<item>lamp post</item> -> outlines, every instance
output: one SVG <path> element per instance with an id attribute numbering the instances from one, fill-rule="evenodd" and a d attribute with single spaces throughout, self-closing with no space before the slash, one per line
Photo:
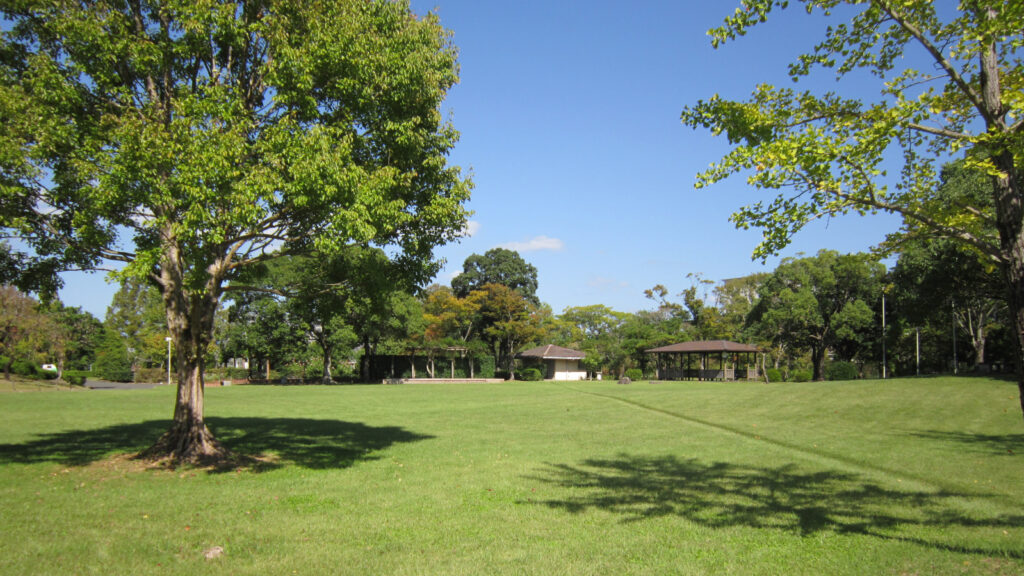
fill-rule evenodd
<path id="1" fill-rule="evenodd" d="M 172 338 L 169 336 L 165 338 L 167 345 L 167 384 L 170 385 L 171 383 L 171 346 Z"/>

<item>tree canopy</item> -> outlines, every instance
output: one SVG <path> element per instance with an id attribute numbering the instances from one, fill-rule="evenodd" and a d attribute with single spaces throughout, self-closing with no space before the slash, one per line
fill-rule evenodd
<path id="1" fill-rule="evenodd" d="M 462 273 L 452 279 L 451 286 L 458 297 L 465 297 L 474 290 L 481 289 L 488 284 L 498 284 L 517 291 L 532 304 L 539 304 L 536 292 L 538 285 L 537 269 L 526 261 L 515 251 L 502 248 L 492 248 L 483 255 L 473 254 L 465 260 Z"/>
<path id="2" fill-rule="evenodd" d="M 339 0 L 312 3 L 289 0 L 242 2 L 171 0 L 78 2 L 33 0 L 2 5 L 2 16 L 9 22 L 0 47 L 0 115 L 6 122 L 0 137 L 0 226 L 28 242 L 38 257 L 61 267 L 100 268 L 124 262 L 121 275 L 145 278 L 160 288 L 176 352 L 179 388 L 174 426 L 152 453 L 193 460 L 221 454 L 202 417 L 202 365 L 223 287 L 246 267 L 280 255 L 315 248 L 328 253 L 354 244 L 388 246 L 398 260 L 430 262 L 433 248 L 456 237 L 464 227 L 470 183 L 445 160 L 458 135 L 438 110 L 447 91 L 457 80 L 456 50 L 435 16 L 412 15 L 407 2 Z"/>
<path id="3" fill-rule="evenodd" d="M 970 245 L 1001 266 L 1017 335 L 1017 369 L 1024 360 L 1024 190 L 1021 186 L 1020 165 L 1024 158 L 1024 67 L 1020 55 L 1024 45 L 1024 5 L 1000 0 L 969 0 L 955 7 L 926 0 L 800 0 L 804 9 L 827 16 L 852 15 L 846 20 L 827 27 L 820 43 L 789 65 L 790 77 L 799 81 L 818 69 L 830 70 L 840 82 L 836 91 L 818 93 L 760 84 L 747 101 L 731 101 L 715 95 L 683 110 L 683 124 L 726 136 L 733 149 L 698 177 L 698 188 L 742 172 L 755 188 L 782 191 L 771 200 L 742 207 L 732 219 L 740 228 L 759 227 L 765 234 L 754 255 L 773 254 L 788 244 L 792 235 L 816 218 L 851 212 L 864 214 L 880 210 L 902 215 L 908 228 L 920 228 Z M 986 202 L 945 205 L 936 202 L 937 164 L 962 153 L 968 165 L 984 172 L 992 183 Z M 792 4 L 787 0 L 742 0 L 738 9 L 719 27 L 709 31 L 714 47 L 735 39 Z M 848 94 L 863 94 L 864 78 L 877 77 L 878 98 L 868 101 Z M 1018 371 L 1022 406 L 1024 411 L 1024 372 Z M 844 79 L 857 84 L 856 92 L 847 89 Z M 889 174 L 890 161 L 899 167 L 897 173 Z"/>

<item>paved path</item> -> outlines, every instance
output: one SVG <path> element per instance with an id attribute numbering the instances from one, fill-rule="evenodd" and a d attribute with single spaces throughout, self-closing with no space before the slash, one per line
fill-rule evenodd
<path id="1" fill-rule="evenodd" d="M 86 380 L 85 386 L 90 389 L 95 390 L 130 390 L 149 389 L 167 384 L 161 383 L 134 383 L 114 382 L 97 379 L 91 377 Z"/>

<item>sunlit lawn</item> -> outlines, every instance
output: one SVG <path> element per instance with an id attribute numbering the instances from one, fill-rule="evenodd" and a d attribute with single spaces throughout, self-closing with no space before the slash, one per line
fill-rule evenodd
<path id="1" fill-rule="evenodd" d="M 0 574 L 632 574 L 1024 574 L 1024 428 L 1014 384 L 987 379 L 924 379 L 838 383 L 776 384 L 668 383 L 534 383 L 376 386 L 208 388 L 207 413 L 213 431 L 234 450 L 267 457 L 261 467 L 224 472 L 148 469 L 120 456 L 147 447 L 168 425 L 174 390 L 0 392 Z M 221 546 L 221 556 L 206 560 L 203 552 Z"/>

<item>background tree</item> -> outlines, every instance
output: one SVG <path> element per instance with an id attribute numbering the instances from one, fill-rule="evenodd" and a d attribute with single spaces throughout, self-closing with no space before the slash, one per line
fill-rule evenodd
<path id="1" fill-rule="evenodd" d="M 514 378 L 514 356 L 520 350 L 536 340 L 542 334 L 540 320 L 536 314 L 536 308 L 518 291 L 500 284 L 488 284 L 478 290 L 484 294 L 480 297 L 480 316 L 483 327 L 483 336 L 490 344 L 499 365 L 504 367 L 510 378 Z"/>
<path id="2" fill-rule="evenodd" d="M 528 301 L 535 305 L 540 305 L 536 293 L 538 282 L 537 271 L 534 266 L 526 262 L 517 252 L 502 248 L 494 248 L 481 255 L 473 254 L 465 260 L 462 273 L 452 279 L 451 285 L 455 294 L 460 297 L 467 297 L 473 290 L 481 289 L 488 284 L 498 284 L 517 291 Z"/>
<path id="3" fill-rule="evenodd" d="M 245 3 L 172 0 L 121 3 L 59 1 L 4 4 L 0 9 L 7 23 L 0 62 L 0 114 L 6 121 L 0 139 L 3 186 L 0 190 L 0 227 L 27 240 L 38 254 L 67 266 L 99 267 L 112 260 L 126 263 L 122 275 L 150 279 L 160 288 L 176 353 L 179 386 L 172 427 L 148 453 L 183 460 L 204 460 L 225 454 L 206 426 L 203 414 L 203 366 L 223 288 L 242 269 L 282 254 L 314 247 L 329 253 L 349 244 L 391 245 L 399 259 L 430 260 L 433 247 L 456 237 L 464 227 L 469 184 L 445 160 L 458 135 L 438 111 L 448 88 L 457 81 L 456 50 L 434 16 L 415 18 L 406 2 L 335 0 L 314 3 L 278 0 Z"/>
<path id="4" fill-rule="evenodd" d="M 143 367 L 164 362 L 166 355 L 166 338 L 168 333 L 163 303 L 159 290 L 145 281 L 127 277 L 114 295 L 105 317 L 105 327 L 119 337 L 133 372 Z"/>
<path id="5" fill-rule="evenodd" d="M 49 318 L 61 331 L 64 342 L 62 348 L 61 369 L 90 370 L 96 358 L 96 351 L 102 341 L 104 328 L 102 322 L 90 313 L 83 310 L 79 307 L 67 307 L 58 300 L 52 300 L 41 306 L 40 311 Z"/>
<path id="6" fill-rule="evenodd" d="M 823 380 L 822 368 L 828 350 L 844 353 L 845 359 L 852 359 L 858 351 L 868 346 L 869 332 L 875 325 L 873 308 L 870 303 L 880 299 L 882 282 L 885 272 L 884 267 L 869 255 L 840 255 L 833 251 L 822 250 L 814 257 L 784 260 L 762 286 L 762 297 L 752 312 L 752 321 L 760 332 L 771 340 L 784 342 L 791 348 L 808 350 L 811 356 L 812 379 Z"/>
<path id="7" fill-rule="evenodd" d="M 990 333 L 1007 320 L 1004 284 L 998 275 L 998 267 L 971 246 L 949 239 L 935 238 L 917 227 L 890 236 L 887 243 L 892 250 L 899 251 L 899 258 L 891 274 L 901 313 L 901 318 L 918 326 L 930 325 L 948 328 L 951 311 L 973 353 L 973 364 L 986 364 L 986 344 Z M 935 204 L 945 210 L 950 206 L 975 205 L 991 207 L 991 181 L 985 174 L 959 161 L 945 165 L 941 173 L 941 182 L 935 194 Z M 989 234 L 995 235 L 994 227 L 989 225 Z"/>
<path id="8" fill-rule="evenodd" d="M 38 302 L 9 285 L 2 285 L 0 289 L 0 361 L 3 365 L 4 378 L 10 380 L 11 365 L 16 361 L 30 362 L 34 364 L 39 361 L 48 347 L 53 345 L 55 325 L 37 310 Z"/>
<path id="9" fill-rule="evenodd" d="M 700 187 L 743 171 L 749 184 L 759 188 L 785 190 L 773 200 L 744 207 L 732 217 L 739 228 L 760 227 L 765 236 L 755 253 L 762 256 L 779 251 L 809 221 L 828 215 L 882 210 L 903 215 L 905 226 L 967 243 L 1000 266 L 1016 338 L 1015 352 L 1022 411 L 1024 407 L 1024 198 L 1020 168 L 1024 155 L 1024 87 L 1021 57 L 1024 14 L 1020 4 L 991 0 L 971 0 L 955 6 L 923 0 L 896 2 L 888 0 L 802 0 L 803 7 L 832 16 L 852 14 L 848 22 L 828 27 L 824 40 L 790 66 L 790 76 L 798 81 L 817 67 L 831 69 L 840 81 L 850 77 L 860 95 L 866 71 L 878 78 L 879 97 L 870 103 L 835 92 L 818 94 L 760 84 L 746 102 L 729 101 L 716 96 L 683 110 L 683 124 L 726 135 L 733 150 L 697 178 Z M 991 181 L 990 201 L 982 205 L 970 204 L 937 206 L 933 196 L 938 181 L 934 161 L 962 152 L 968 165 L 979 167 Z M 714 47 L 733 39 L 791 3 L 785 0 L 743 0 L 739 9 L 720 27 L 709 31 Z M 899 175 L 891 180 L 885 166 L 890 158 L 902 158 Z"/>

